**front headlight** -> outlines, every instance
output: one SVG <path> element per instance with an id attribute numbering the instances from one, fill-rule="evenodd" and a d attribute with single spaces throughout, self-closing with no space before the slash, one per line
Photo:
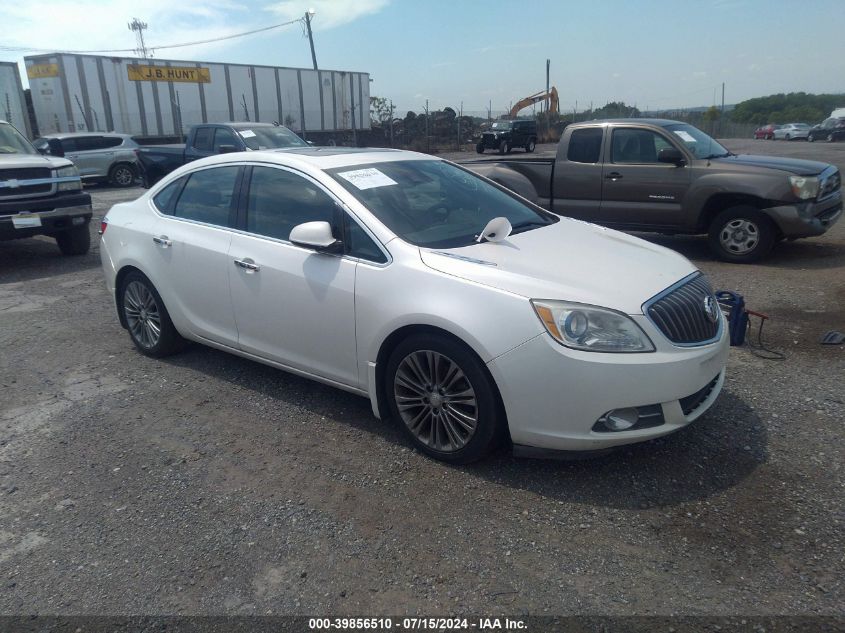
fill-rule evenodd
<path id="1" fill-rule="evenodd" d="M 77 191 L 82 189 L 82 186 L 79 172 L 76 166 L 71 165 L 56 169 L 56 177 L 60 179 L 74 179 L 62 182 L 58 182 L 57 187 L 57 191 Z"/>
<path id="2" fill-rule="evenodd" d="M 818 195 L 819 189 L 819 179 L 814 177 L 790 176 L 789 179 L 793 193 L 797 197 L 804 200 L 814 198 Z"/>
<path id="3" fill-rule="evenodd" d="M 631 318 L 621 313 L 599 307 L 553 300 L 531 300 L 532 306 L 549 333 L 559 342 L 567 347 L 587 351 L 624 353 L 637 352 L 651 352 L 656 350 L 649 338 Z"/>

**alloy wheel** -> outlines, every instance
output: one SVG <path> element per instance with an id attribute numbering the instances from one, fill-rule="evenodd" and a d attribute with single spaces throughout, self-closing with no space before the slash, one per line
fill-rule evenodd
<path id="1" fill-rule="evenodd" d="M 146 349 L 151 349 L 159 342 L 161 335 L 161 317 L 155 297 L 148 287 L 139 281 L 131 281 L 124 291 L 124 311 L 130 332 L 139 345 Z"/>
<path id="2" fill-rule="evenodd" d="M 758 244 L 760 240 L 759 230 L 756 224 L 746 219 L 737 218 L 724 225 L 719 235 L 720 242 L 723 248 L 728 252 L 737 255 L 743 255 L 752 251 Z"/>
<path id="3" fill-rule="evenodd" d="M 407 355 L 398 365 L 394 379 L 394 396 L 396 405 L 403 422 L 420 442 L 432 449 L 443 452 L 455 452 L 465 447 L 477 430 L 479 410 L 477 397 L 472 385 L 459 365 L 443 354 L 430 350 L 418 350 Z"/>
<path id="4" fill-rule="evenodd" d="M 114 170 L 113 178 L 115 183 L 122 187 L 130 186 L 134 180 L 134 175 L 128 167 L 120 166 Z"/>

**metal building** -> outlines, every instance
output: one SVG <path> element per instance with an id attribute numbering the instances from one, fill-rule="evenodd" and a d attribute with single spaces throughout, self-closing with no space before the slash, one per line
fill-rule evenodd
<path id="1" fill-rule="evenodd" d="M 307 136 L 307 132 L 369 129 L 369 77 L 368 73 L 154 59 L 125 58 L 57 53 L 25 57 L 36 119 L 42 134 L 49 132 L 110 131 L 141 135 L 169 135 L 186 133 L 190 126 L 198 123 L 232 121 L 279 122 Z"/>
<path id="2" fill-rule="evenodd" d="M 0 119 L 8 121 L 23 133 L 32 139 L 32 134 L 19 72 L 18 64 L 14 62 L 0 62 Z"/>

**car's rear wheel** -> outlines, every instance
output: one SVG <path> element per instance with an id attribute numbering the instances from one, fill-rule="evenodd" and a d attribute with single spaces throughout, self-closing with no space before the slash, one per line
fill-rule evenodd
<path id="1" fill-rule="evenodd" d="M 525 151 L 528 153 L 533 153 L 535 150 L 536 144 L 534 140 L 529 140 L 525 147 Z"/>
<path id="2" fill-rule="evenodd" d="M 482 154 L 483 154 L 484 150 L 484 146 L 481 142 L 476 145 L 476 149 L 477 153 Z"/>
<path id="3" fill-rule="evenodd" d="M 135 169 L 130 165 L 122 163 L 114 166 L 111 170 L 109 178 L 110 182 L 115 186 L 123 188 L 132 186 L 134 184 L 136 177 Z"/>
<path id="4" fill-rule="evenodd" d="M 828 134 L 826 138 L 826 141 L 830 143 L 834 142 L 834 137 L 832 133 L 830 134 Z"/>
<path id="5" fill-rule="evenodd" d="M 791 139 L 790 133 L 785 135 L 785 140 L 788 141 L 792 140 Z"/>
<path id="6" fill-rule="evenodd" d="M 510 150 L 507 141 L 501 141 L 499 145 L 498 151 L 500 155 L 503 154 L 508 153 Z"/>
<path id="7" fill-rule="evenodd" d="M 170 355 L 180 350 L 185 342 L 174 326 L 159 294 L 150 281 L 140 273 L 132 272 L 125 277 L 121 285 L 118 299 L 132 342 L 145 355 L 153 357 L 162 357 Z"/>
<path id="8" fill-rule="evenodd" d="M 724 210 L 715 217 L 709 228 L 708 238 L 711 249 L 721 260 L 738 263 L 748 263 L 758 260 L 770 251 L 776 240 L 776 230 L 771 220 L 756 208 L 749 206 L 736 206 Z"/>
<path id="9" fill-rule="evenodd" d="M 505 420 L 492 379 L 483 364 L 472 351 L 456 341 L 438 334 L 419 334 L 405 339 L 391 353 L 386 367 L 384 389 L 391 414 L 414 445 L 423 452 L 442 461 L 459 464 L 468 463 L 485 457 L 505 436 Z"/>
<path id="10" fill-rule="evenodd" d="M 76 256 L 86 254 L 90 248 L 90 233 L 87 221 L 84 225 L 77 226 L 57 234 L 55 237 L 58 247 L 63 255 L 68 256 Z"/>

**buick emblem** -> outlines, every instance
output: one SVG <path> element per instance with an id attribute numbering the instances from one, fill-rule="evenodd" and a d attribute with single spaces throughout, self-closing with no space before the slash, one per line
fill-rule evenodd
<path id="1" fill-rule="evenodd" d="M 717 304 L 713 297 L 708 295 L 704 297 L 703 302 L 703 306 L 704 312 L 710 322 L 716 323 L 718 319 L 718 309 Z"/>

